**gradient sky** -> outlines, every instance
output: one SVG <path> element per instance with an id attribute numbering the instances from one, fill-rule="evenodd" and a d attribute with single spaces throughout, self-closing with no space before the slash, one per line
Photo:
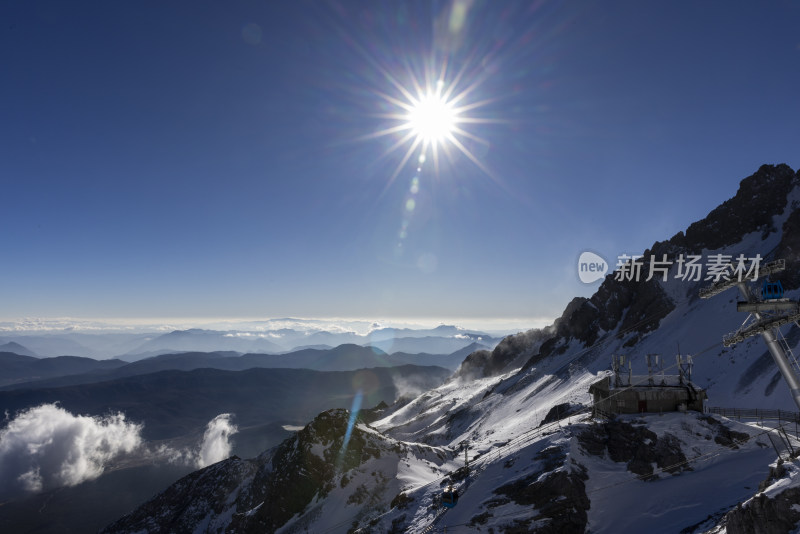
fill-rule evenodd
<path id="1" fill-rule="evenodd" d="M 576 260 L 582 250 L 594 250 L 612 261 L 621 253 L 635 254 L 683 229 L 735 193 L 739 181 L 766 163 L 800 164 L 800 2 L 675 1 L 465 2 L 140 2 L 7 0 L 0 4 L 0 248 L 0 317 L 301 317 L 553 318 L 573 296 L 594 291 L 577 279 Z M 436 169 L 430 156 L 417 172 L 418 150 L 401 166 L 408 144 L 389 152 L 403 134 L 370 136 L 398 123 L 384 116 L 399 111 L 389 99 L 427 76 L 478 105 L 464 115 L 484 121 L 463 125 L 476 139 L 458 137 L 480 167 L 451 145 Z"/>

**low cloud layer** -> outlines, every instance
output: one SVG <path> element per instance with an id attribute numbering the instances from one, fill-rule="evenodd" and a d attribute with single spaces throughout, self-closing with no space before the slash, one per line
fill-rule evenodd
<path id="1" fill-rule="evenodd" d="M 144 425 L 128 422 L 122 413 L 98 417 L 75 415 L 56 404 L 44 404 L 19 412 L 0 432 L 0 499 L 13 497 L 25 492 L 38 492 L 65 486 L 72 486 L 98 477 L 115 462 L 128 455 L 135 455 L 157 461 L 166 461 L 201 468 L 229 457 L 232 447 L 230 438 L 237 432 L 237 427 L 231 423 L 232 414 L 220 414 L 208 423 L 202 441 L 196 448 L 174 449 L 164 446 L 151 450 L 140 436 Z"/>
<path id="2" fill-rule="evenodd" d="M 76 416 L 54 404 L 44 404 L 21 412 L 0 431 L 0 477 L 3 493 L 22 490 L 34 492 L 61 486 L 71 486 L 96 478 L 102 474 L 106 466 L 115 459 L 138 449 L 142 443 L 141 432 L 142 426 L 125 420 L 123 413 L 101 417 Z"/>

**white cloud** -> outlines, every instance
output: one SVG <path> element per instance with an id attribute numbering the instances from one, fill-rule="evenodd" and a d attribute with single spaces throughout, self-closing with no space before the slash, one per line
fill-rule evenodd
<path id="1" fill-rule="evenodd" d="M 54 404 L 44 404 L 19 413 L 0 433 L 0 475 L 5 491 L 13 492 L 18 490 L 35 491 L 63 486 L 73 486 L 101 475 L 109 462 L 140 447 L 142 425 L 127 422 L 123 413 L 100 417 L 76 416 Z"/>
<path id="2" fill-rule="evenodd" d="M 175 449 L 165 445 L 161 445 L 152 453 L 155 458 L 177 464 L 191 465 L 198 468 L 202 468 L 230 457 L 232 446 L 230 439 L 238 430 L 237 426 L 231 423 L 232 414 L 225 413 L 217 416 L 208 423 L 202 441 L 196 450 L 186 449 Z"/>
<path id="3" fill-rule="evenodd" d="M 219 414 L 208 423 L 200 449 L 197 456 L 196 463 L 197 467 L 201 468 L 225 459 L 229 457 L 232 446 L 230 442 L 230 437 L 238 431 L 237 427 L 231 423 L 231 414 Z"/>
<path id="4" fill-rule="evenodd" d="M 519 331 L 546 326 L 552 323 L 553 318 L 547 317 L 517 318 L 441 318 L 416 317 L 412 318 L 358 318 L 278 319 L 188 318 L 139 318 L 93 319 L 62 317 L 58 318 L 40 318 L 36 317 L 18 318 L 1 317 L 0 322 L 0 332 L 23 334 L 29 333 L 78 332 L 99 334 L 108 333 L 134 333 L 165 332 L 195 328 L 247 333 L 263 333 L 270 336 L 281 335 L 274 331 L 286 329 L 309 333 L 325 331 L 333 333 L 355 333 L 363 336 L 378 328 L 433 328 L 441 324 L 458 325 L 460 329 L 481 330 L 510 330 Z"/>
<path id="5" fill-rule="evenodd" d="M 226 333 L 223 337 L 234 338 L 256 338 L 265 339 L 270 338 L 275 339 L 279 339 L 283 337 L 283 334 L 272 332 L 263 333 L 255 332 L 244 332 L 239 331 L 235 332 L 230 332 Z"/>
<path id="6" fill-rule="evenodd" d="M 428 385 L 423 383 L 423 379 L 421 377 L 413 376 L 407 377 L 399 376 L 395 376 L 392 380 L 397 391 L 395 400 L 404 397 L 409 398 L 413 398 L 418 396 L 431 388 Z"/>
<path id="7" fill-rule="evenodd" d="M 122 413 L 99 417 L 74 415 L 56 404 L 45 404 L 19 412 L 0 432 L 0 498 L 10 498 L 22 492 L 37 492 L 64 486 L 72 486 L 98 477 L 116 460 L 133 453 L 143 454 L 151 460 L 178 463 L 197 468 L 201 468 L 228 458 L 232 451 L 231 437 L 239 430 L 232 422 L 232 414 L 224 413 L 213 418 L 207 425 L 202 440 L 195 449 L 174 449 L 164 445 L 148 450 L 143 444 L 141 432 L 144 425 L 128 422 Z"/>

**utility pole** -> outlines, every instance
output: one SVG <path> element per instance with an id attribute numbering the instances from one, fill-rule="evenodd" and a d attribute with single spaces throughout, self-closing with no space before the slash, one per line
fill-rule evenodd
<path id="1" fill-rule="evenodd" d="M 760 334 L 789 388 L 796 405 L 800 408 L 800 379 L 798 375 L 800 367 L 780 330 L 781 326 L 792 323 L 798 324 L 800 317 L 800 305 L 795 301 L 782 297 L 783 292 L 779 282 L 771 284 L 765 281 L 760 300 L 750 290 L 746 282 L 738 280 L 721 280 L 706 288 L 700 290 L 699 298 L 708 299 L 732 287 L 737 286 L 744 301 L 737 304 L 737 310 L 750 313 L 744 324 L 737 330 L 723 337 L 723 346 L 731 346 L 747 338 Z M 755 279 L 766 277 L 772 274 L 785 270 L 785 261 L 781 259 L 769 263 L 757 271 L 758 275 Z"/>

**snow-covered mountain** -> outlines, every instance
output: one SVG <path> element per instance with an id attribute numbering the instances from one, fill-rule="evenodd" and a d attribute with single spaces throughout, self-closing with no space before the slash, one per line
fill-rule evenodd
<path id="1" fill-rule="evenodd" d="M 552 327 L 507 337 L 494 350 L 472 352 L 450 380 L 408 402 L 357 415 L 344 410 L 323 413 L 289 440 L 253 460 L 230 459 L 188 476 L 108 528 L 108 532 L 429 532 L 433 531 L 540 532 L 686 532 L 790 532 L 800 519 L 800 478 L 795 464 L 775 464 L 774 430 L 694 412 L 620 416 L 612 420 L 593 419 L 586 409 L 591 404 L 588 386 L 607 375 L 612 353 L 633 356 L 635 374 L 645 374 L 645 354 L 662 353 L 669 369 L 678 350 L 694 355 L 693 382 L 707 389 L 710 406 L 796 410 L 790 395 L 760 338 L 753 338 L 730 348 L 722 347 L 721 336 L 739 326 L 745 317 L 736 310 L 737 295 L 725 293 L 709 300 L 698 299 L 698 290 L 710 281 L 680 279 L 678 258 L 701 254 L 704 261 L 717 254 L 787 260 L 787 270 L 779 277 L 791 298 L 800 296 L 800 175 L 785 165 L 764 166 L 742 182 L 736 196 L 667 241 L 654 243 L 642 256 L 673 262 L 667 272 L 646 280 L 617 280 L 609 274 L 591 298 L 575 298 Z M 443 489 L 450 485 L 461 495 L 455 508 L 442 508 Z M 800 329 L 787 330 L 788 344 L 796 350 Z"/>

